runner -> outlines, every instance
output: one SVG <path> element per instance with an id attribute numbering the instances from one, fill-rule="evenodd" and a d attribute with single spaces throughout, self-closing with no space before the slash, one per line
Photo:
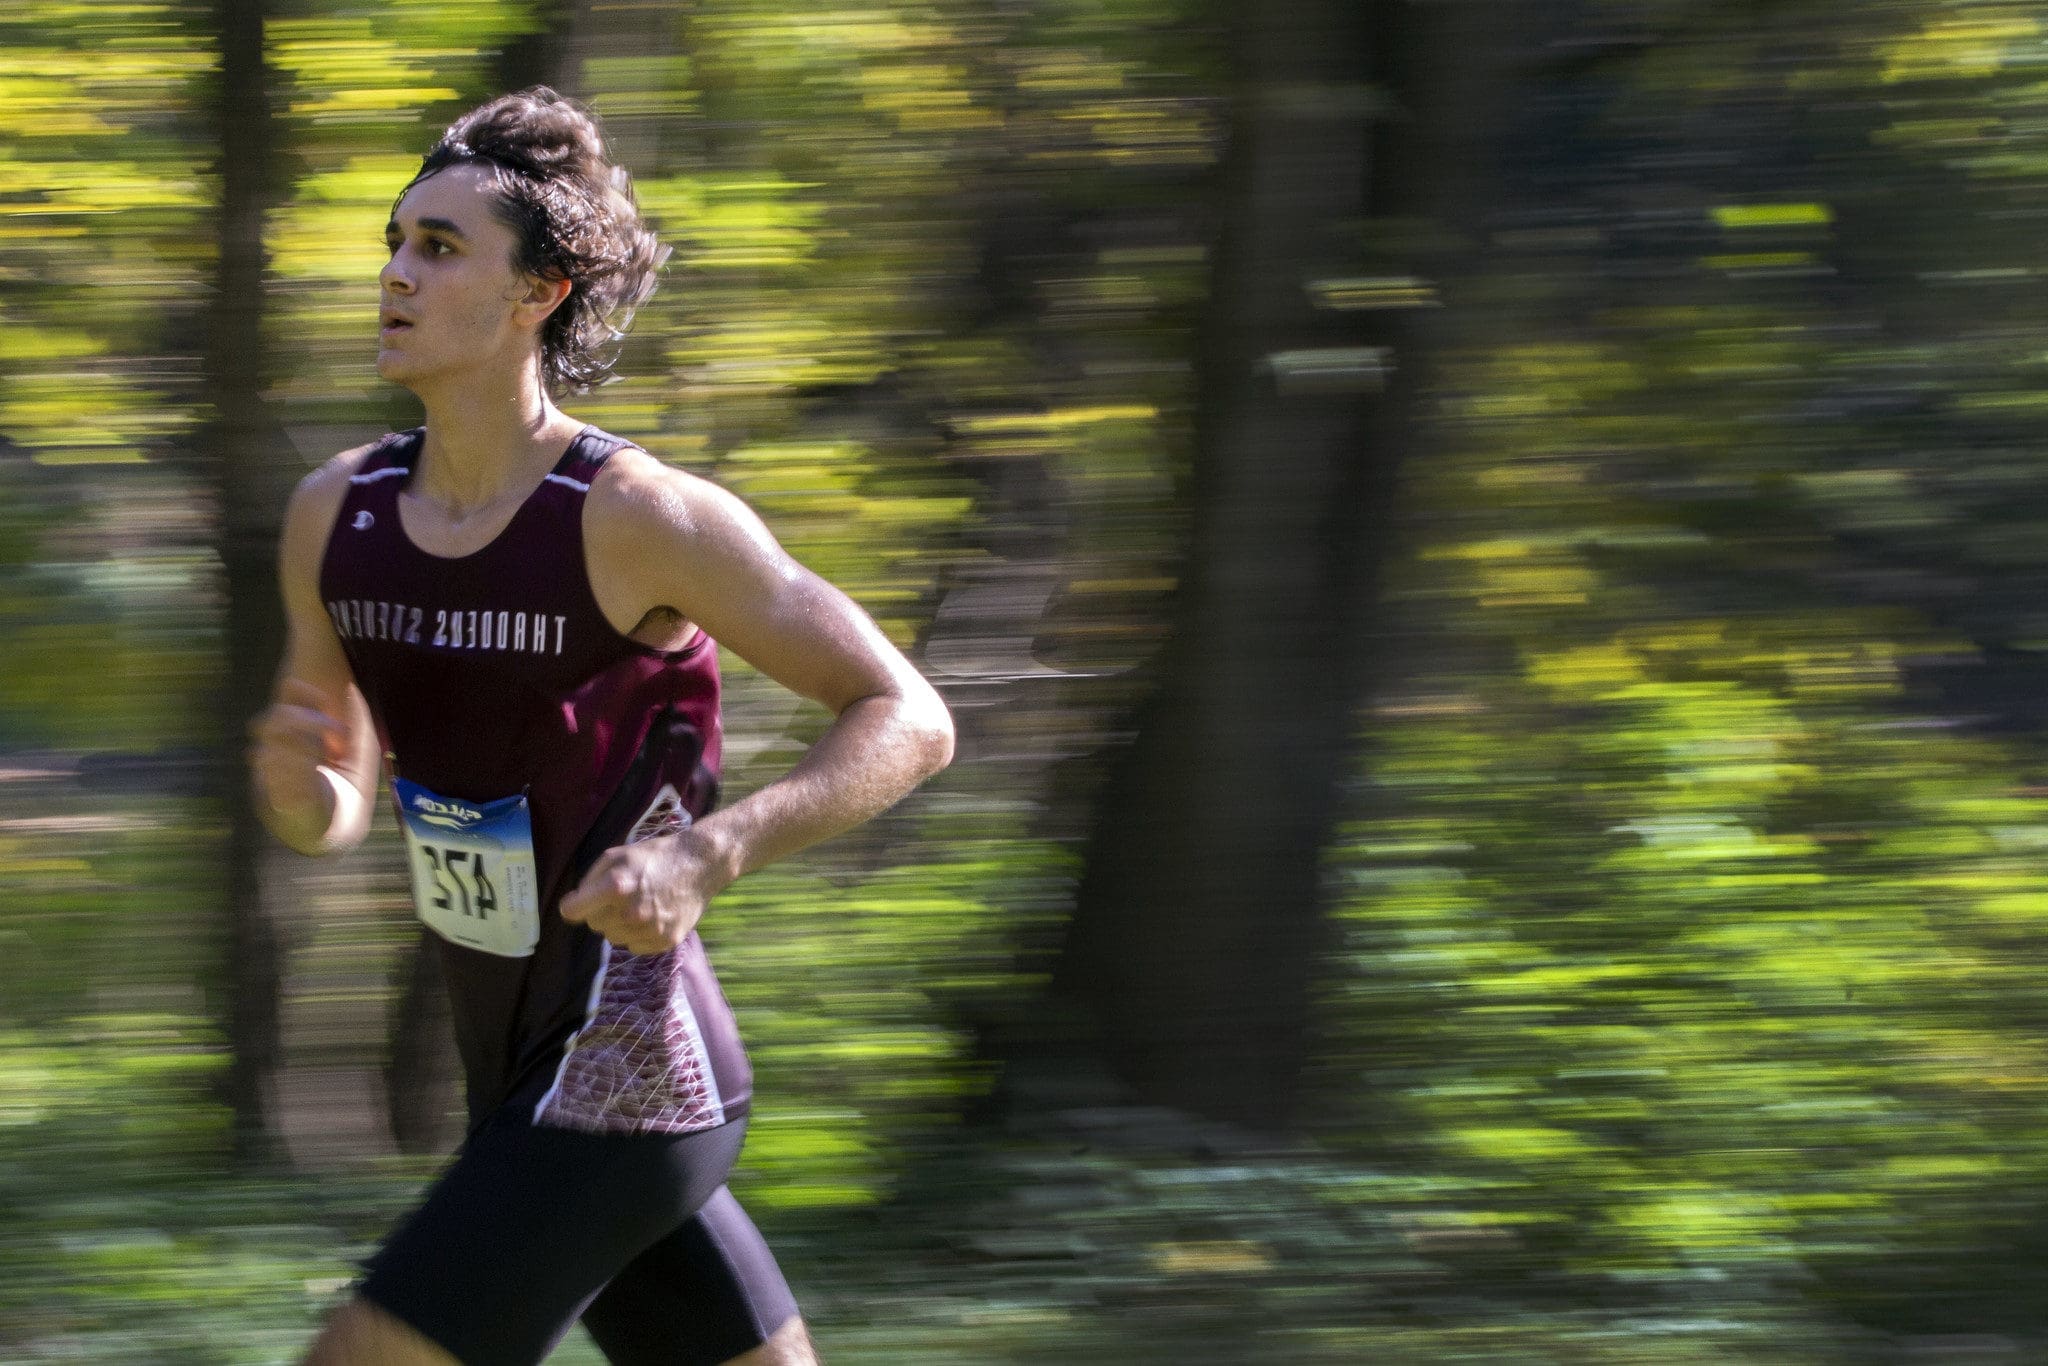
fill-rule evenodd
<path id="1" fill-rule="evenodd" d="M 603 378 L 614 341 L 665 255 L 638 220 L 627 175 L 609 163 L 594 118 L 542 87 L 482 105 L 451 126 L 393 207 L 377 369 L 422 399 L 426 425 L 340 455 L 302 481 L 286 516 L 279 558 L 289 637 L 273 704 L 253 725 L 252 777 L 265 821 L 285 844 L 310 855 L 350 848 L 366 834 L 381 761 L 390 767 L 420 919 L 436 933 L 466 1076 L 471 1131 L 448 1171 L 367 1264 L 355 1296 L 333 1315 L 306 1358 L 315 1363 L 539 1362 L 580 1318 L 610 1360 L 621 1363 L 814 1363 L 789 1287 L 724 1181 L 743 1137 L 751 1074 L 694 928 L 710 900 L 738 876 L 877 815 L 950 760 L 952 726 L 936 694 L 852 601 L 792 561 L 740 500 L 560 411 L 552 399 Z M 791 773 L 715 813 L 720 735 L 715 640 L 837 717 Z"/>

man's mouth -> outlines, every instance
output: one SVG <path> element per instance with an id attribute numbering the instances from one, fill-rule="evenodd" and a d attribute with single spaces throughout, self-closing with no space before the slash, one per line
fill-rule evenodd
<path id="1" fill-rule="evenodd" d="M 389 310 L 382 310 L 380 314 L 380 334 L 388 335 L 410 329 L 412 323 L 410 319 Z"/>

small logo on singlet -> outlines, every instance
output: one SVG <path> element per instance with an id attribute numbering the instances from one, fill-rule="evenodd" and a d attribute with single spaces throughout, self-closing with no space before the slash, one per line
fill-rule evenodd
<path id="1" fill-rule="evenodd" d="M 357 512 L 352 522 L 353 528 L 357 530 L 365 530 L 373 526 L 375 520 L 373 514 L 366 510 Z"/>

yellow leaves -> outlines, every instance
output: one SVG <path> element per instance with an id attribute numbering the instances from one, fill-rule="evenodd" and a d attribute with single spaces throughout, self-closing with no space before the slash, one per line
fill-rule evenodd
<path id="1" fill-rule="evenodd" d="M 1036 413 L 994 414 L 960 418 L 953 425 L 962 432 L 981 435 L 1063 432 L 1099 423 L 1123 421 L 1150 421 L 1158 418 L 1158 408 L 1145 404 L 1098 404 L 1073 406 Z"/>
<path id="2" fill-rule="evenodd" d="M 1834 223 L 1834 213 L 1828 205 L 1814 201 L 1715 206 L 1712 219 L 1725 232 L 1737 233 L 1767 231 L 1782 239 L 1788 231 L 1823 229 Z M 1817 266 L 1820 259 L 1808 250 L 1773 250 L 1714 253 L 1701 258 L 1701 265 L 1708 269 L 1734 273 L 1804 269 Z"/>
<path id="3" fill-rule="evenodd" d="M 922 525 L 948 522 L 964 515 L 972 504 L 965 498 L 892 497 L 861 492 L 861 482 L 872 469 L 865 448 L 853 442 L 788 442 L 757 444 L 730 451 L 720 472 L 725 482 L 767 512 L 782 516 L 825 516 L 838 535 L 861 535 L 854 523 L 866 523 L 879 535 L 889 535 Z"/>
<path id="4" fill-rule="evenodd" d="M 451 87 L 413 86 L 369 86 L 331 90 L 313 98 L 294 101 L 288 109 L 292 114 L 316 116 L 344 114 L 386 118 L 401 110 L 409 111 L 430 103 L 458 98 L 460 92 Z"/>
<path id="5" fill-rule="evenodd" d="M 139 446 L 171 429 L 178 422 L 114 375 L 87 371 L 47 372 L 11 375 L 0 389 L 0 428 L 31 451 L 33 459 L 45 464 L 134 463 L 144 459 Z"/>
<path id="6" fill-rule="evenodd" d="M 1423 553 L 1423 558 L 1433 560 L 1470 560 L 1479 561 L 1521 559 L 1540 553 L 1561 549 L 1565 543 L 1556 539 L 1503 537 L 1484 540 L 1460 542 L 1431 547 Z"/>
<path id="7" fill-rule="evenodd" d="M 679 263 L 693 270 L 724 271 L 792 270 L 809 264 L 817 255 L 824 212 L 822 205 L 803 196 L 817 185 L 789 180 L 769 172 L 664 177 L 636 183 L 636 191 L 646 215 L 666 232 L 684 239 L 679 246 Z"/>
<path id="8" fill-rule="evenodd" d="M 1775 204 L 1727 205 L 1715 207 L 1714 218 L 1719 227 L 1730 230 L 1816 226 L 1825 226 L 1834 222 L 1832 209 L 1821 203 L 1779 203 Z"/>
<path id="9" fill-rule="evenodd" d="M 2022 893 L 2007 893 L 1985 898 L 1976 905 L 1980 914 L 1996 919 L 2031 922 L 2048 922 L 2048 890 L 2038 890 Z"/>
<path id="10" fill-rule="evenodd" d="M 1480 607 L 1568 607 L 1586 605 L 1599 579 L 1589 568 L 1575 564 L 1493 566 L 1482 578 L 1477 599 Z"/>
<path id="11" fill-rule="evenodd" d="M 851 95 L 860 108 L 889 120 L 899 132 L 945 133 L 985 129 L 999 125 L 998 115 L 980 105 L 968 71 L 961 63 L 935 59 L 961 50 L 963 40 L 946 25 L 906 20 L 885 9 L 846 8 L 775 13 L 707 14 L 696 20 L 702 49 L 720 51 L 753 76 L 774 71 L 787 86 L 806 85 L 816 94 Z"/>
<path id="12" fill-rule="evenodd" d="M 749 1188 L 749 1200 L 771 1207 L 788 1209 L 849 1207 L 874 1203 L 879 1196 L 876 1154 L 864 1140 L 863 1116 L 814 1112 L 782 1113 L 762 1106 L 750 1127 L 746 1165 L 757 1178 Z"/>
<path id="13" fill-rule="evenodd" d="M 1885 47 L 1882 79 L 1887 85 L 1919 80 L 1979 78 L 2002 71 L 2016 46 L 2041 37 L 2041 23 L 2021 11 L 1987 8 L 1979 16 L 1968 19 L 1951 19 L 1929 23 L 1918 33 Z"/>
<path id="14" fill-rule="evenodd" d="M 1596 1149 L 1571 1130 L 1538 1125 L 1465 1127 L 1450 1130 L 1447 1137 L 1451 1144 L 1477 1157 L 1509 1162 L 1552 1161 L 1590 1157 L 1596 1153 Z"/>
<path id="15" fill-rule="evenodd" d="M 72 138 L 116 131 L 95 113 L 82 97 L 83 93 L 73 82 L 49 78 L 26 77 L 17 75 L 0 75 L 0 138 Z"/>
<path id="16" fill-rule="evenodd" d="M 928 62 L 880 64 L 863 69 L 859 78 L 864 108 L 888 115 L 905 131 L 964 131 L 996 126 L 1000 121 L 993 112 L 977 106 L 962 70 L 955 66 Z"/>
<path id="17" fill-rule="evenodd" d="M 113 159 L 85 161 L 73 160 L 49 162 L 23 161 L 0 153 L 0 215 L 107 214 L 137 209 L 198 208 L 210 202 L 193 168 L 181 165 L 169 167 Z"/>
<path id="18" fill-rule="evenodd" d="M 787 507 L 800 508 L 806 500 L 842 496 L 854 488 L 857 476 L 866 468 L 863 449 L 849 442 L 795 442 L 739 447 L 728 453 L 728 481 L 750 498 L 772 499 Z"/>
<path id="19" fill-rule="evenodd" d="M 863 335 L 852 326 L 800 314 L 764 301 L 761 309 L 748 316 L 727 316 L 724 321 L 686 339 L 672 355 L 688 369 L 690 382 L 704 397 L 715 398 L 744 393 L 778 393 L 809 385 L 868 382 L 887 368 L 879 339 Z"/>
<path id="20" fill-rule="evenodd" d="M 450 65 L 475 58 L 473 49 L 441 48 L 381 34 L 377 22 L 368 17 L 271 17 L 265 21 L 266 48 L 271 63 L 291 78 L 289 86 L 297 95 L 287 111 L 292 115 L 321 122 L 407 121 L 431 103 L 457 98 L 459 91 L 445 84 Z"/>
<path id="21" fill-rule="evenodd" d="M 37 23 L 59 41 L 46 48 L 9 47 L 5 72 L 0 72 L 0 143 L 44 139 L 95 139 L 124 134 L 136 122 L 158 118 L 181 98 L 178 86 L 213 65 L 211 49 L 182 39 L 163 5 L 85 6 L 68 13 L 41 5 Z M 139 21 L 137 33 L 119 33 L 118 20 L 123 17 Z M 84 40 L 73 46 L 58 37 L 67 28 Z"/>
<path id="22" fill-rule="evenodd" d="M 364 234 L 374 240 L 382 237 L 381 211 L 389 207 L 419 166 L 419 157 L 403 152 L 354 154 L 337 166 L 303 175 L 294 185 L 294 199 L 300 203 L 373 207 L 381 212 L 377 220 L 364 220 Z"/>
<path id="23" fill-rule="evenodd" d="M 1075 49 L 1038 49 L 1025 56 L 1015 79 L 1020 89 L 1043 95 L 1075 94 L 1083 92 L 1110 92 L 1123 90 L 1127 82 L 1128 64 L 1109 59 L 1097 52 Z"/>
<path id="24" fill-rule="evenodd" d="M 1780 656 L 1788 685 L 1795 695 L 1818 700 L 1891 695 L 1899 689 L 1897 652 L 1887 641 L 1844 642 L 1839 648 L 1789 649 Z"/>
<path id="25" fill-rule="evenodd" d="M 89 334 L 71 329 L 32 327 L 8 321 L 0 327 L 0 362 L 17 364 L 38 361 L 69 360 L 104 355 L 108 349 L 105 341 Z"/>
<path id="26" fill-rule="evenodd" d="M 0 855 L 0 876 L 27 874 L 36 876 L 59 873 L 82 874 L 91 872 L 91 864 L 85 859 L 56 856 L 31 856 L 11 857 Z"/>
<path id="27" fill-rule="evenodd" d="M 90 433 L 92 442 L 39 448 L 32 451 L 32 457 L 36 463 L 48 466 L 127 464 L 145 463 L 146 458 L 137 448 L 104 441 L 104 433 Z"/>
<path id="28" fill-rule="evenodd" d="M 1525 660 L 1525 673 L 1538 686 L 1567 697 L 1599 697 L 1644 680 L 1642 662 L 1630 650 L 1611 642 L 1556 651 L 1534 651 Z"/>
<path id="29" fill-rule="evenodd" d="M 1572 550 L 1569 542 L 1557 537 L 1503 537 L 1433 546 L 1421 553 L 1424 560 L 1463 561 L 1470 567 L 1469 588 L 1482 608 L 1566 607 L 1585 605 L 1600 582 L 1597 574 Z"/>
<path id="30" fill-rule="evenodd" d="M 680 175 L 664 177 L 635 178 L 635 193 L 641 213 L 659 228 L 671 233 L 686 230 L 690 222 L 701 214 L 705 188 L 703 177 Z"/>
<path id="31" fill-rule="evenodd" d="M 1618 1207 L 1610 1216 L 1619 1229 L 1650 1242 L 1691 1249 L 1725 1250 L 1753 1245 L 1763 1237 L 1790 1231 L 1795 1223 L 1772 1202 L 1744 1198 L 1708 1186 L 1675 1186 L 1655 1191 L 1649 1198 Z"/>
<path id="32" fill-rule="evenodd" d="M 1471 987 L 1482 992 L 1503 996 L 1570 998 L 1604 987 L 1636 982 L 1652 974 L 1650 969 L 1642 963 L 1610 962 L 1553 963 L 1490 976 L 1475 976 L 1470 979 Z"/>
<path id="33" fill-rule="evenodd" d="M 782 270 L 803 266 L 817 254 L 815 236 L 794 221 L 780 221 L 760 213 L 758 206 L 708 201 L 688 229 L 691 240 L 680 255 L 687 267 L 699 270 Z"/>
<path id="34" fill-rule="evenodd" d="M 380 237 L 388 201 L 380 205 L 356 204 L 292 203 L 273 213 L 267 222 L 266 239 L 272 274 L 281 280 L 352 284 L 363 290 L 357 304 L 366 338 L 374 318 L 376 282 L 389 254 Z"/>
<path id="35" fill-rule="evenodd" d="M 1515 419 L 1580 412 L 1643 387 L 1649 376 L 1634 362 L 1604 348 L 1586 344 L 1543 342 L 1503 349 L 1463 385 L 1469 396 L 1454 401 L 1454 409 L 1465 416 L 1485 420 Z"/>
<path id="36" fill-rule="evenodd" d="M 965 519 L 974 504 L 970 498 L 946 498 L 921 496 L 912 498 L 871 499 L 863 503 L 860 514 L 863 521 L 888 529 L 947 524 Z"/>
<path id="37" fill-rule="evenodd" d="M 1104 101 L 1062 109 L 1054 117 L 1060 121 L 1086 124 L 1091 138 L 1103 145 L 1095 156 L 1113 162 L 1145 162 L 1151 164 L 1204 164 L 1214 156 L 1214 138 L 1210 125 L 1188 107 L 1170 102 L 1128 99 Z M 1056 150 L 1032 154 L 1035 160 L 1065 160 L 1066 152 Z"/>

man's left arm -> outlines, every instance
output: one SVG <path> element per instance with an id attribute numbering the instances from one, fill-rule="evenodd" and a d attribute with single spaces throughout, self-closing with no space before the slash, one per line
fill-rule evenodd
<path id="1" fill-rule="evenodd" d="M 587 516 L 593 572 L 640 605 L 672 607 L 768 677 L 834 712 L 835 720 L 790 772 L 676 834 L 606 851 L 562 903 L 562 913 L 632 952 L 660 952 L 685 938 L 710 899 L 739 876 L 874 818 L 950 761 L 954 741 L 950 715 L 935 691 L 856 603 L 790 557 L 746 504 L 713 484 L 661 466 L 638 452 L 620 452 L 631 461 Z"/>

